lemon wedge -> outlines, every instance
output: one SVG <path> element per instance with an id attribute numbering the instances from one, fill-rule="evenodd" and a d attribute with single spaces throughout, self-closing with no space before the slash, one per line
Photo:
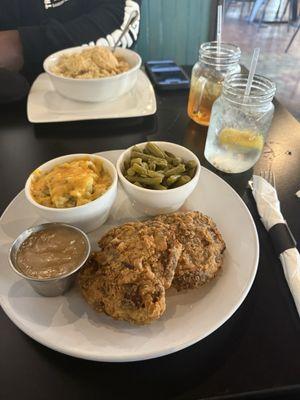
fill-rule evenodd
<path id="1" fill-rule="evenodd" d="M 223 128 L 219 135 L 219 140 L 220 144 L 224 145 L 228 145 L 234 147 L 238 147 L 246 149 L 251 149 L 261 151 L 264 145 L 263 136 L 259 133 L 253 131 L 247 130 L 240 130 L 232 128 Z"/>

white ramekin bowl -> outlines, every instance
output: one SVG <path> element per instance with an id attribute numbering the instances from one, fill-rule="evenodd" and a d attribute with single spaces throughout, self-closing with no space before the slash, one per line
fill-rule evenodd
<path id="1" fill-rule="evenodd" d="M 44 62 L 44 69 L 50 77 L 55 90 L 65 97 L 76 101 L 93 102 L 100 102 L 109 101 L 117 98 L 130 91 L 136 83 L 138 72 L 142 61 L 140 56 L 135 52 L 129 49 L 117 48 L 115 54 L 125 59 L 130 64 L 130 69 L 120 74 L 109 77 L 105 77 L 92 79 L 77 79 L 59 76 L 51 72 L 51 68 L 63 54 L 69 54 L 81 52 L 85 47 L 80 46 L 59 51 L 47 57 Z"/>
<path id="2" fill-rule="evenodd" d="M 37 169 L 43 172 L 49 171 L 57 165 L 67 162 L 88 157 L 92 160 L 101 160 L 105 171 L 109 173 L 112 179 L 112 184 L 104 194 L 91 202 L 80 206 L 68 208 L 54 208 L 43 206 L 35 201 L 31 194 L 31 183 L 34 178 L 34 171 L 29 177 L 26 182 L 25 189 L 25 194 L 28 201 L 40 216 L 47 221 L 52 222 L 61 222 L 73 225 L 81 229 L 85 232 L 91 232 L 103 224 L 108 217 L 111 208 L 115 200 L 117 193 L 117 185 L 118 179 L 116 170 L 113 164 L 109 161 L 101 156 L 88 154 L 70 154 L 53 159 L 45 163 L 39 167 Z"/>
<path id="3" fill-rule="evenodd" d="M 149 215 L 157 215 L 157 214 L 173 212 L 179 209 L 194 190 L 199 180 L 201 166 L 199 160 L 196 155 L 185 147 L 170 142 L 156 141 L 158 142 L 153 142 L 161 148 L 183 158 L 185 161 L 194 160 L 197 164 L 196 172 L 193 178 L 187 183 L 180 187 L 166 190 L 154 190 L 138 187 L 127 180 L 123 174 L 124 166 L 124 160 L 129 159 L 133 146 L 124 151 L 119 158 L 116 165 L 119 178 L 124 189 L 131 201 L 133 206 L 140 212 Z M 146 142 L 135 145 L 142 149 L 146 146 L 147 142 Z"/>

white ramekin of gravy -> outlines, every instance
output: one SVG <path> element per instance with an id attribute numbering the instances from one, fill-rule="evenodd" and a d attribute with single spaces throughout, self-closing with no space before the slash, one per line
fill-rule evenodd
<path id="1" fill-rule="evenodd" d="M 90 244 L 88 238 L 85 233 L 78 228 L 64 223 L 46 223 L 28 229 L 21 234 L 12 244 L 9 254 L 9 259 L 12 269 L 20 276 L 27 280 L 36 292 L 44 296 L 57 296 L 62 294 L 70 287 L 74 280 L 76 273 L 85 263 L 90 253 Z"/>

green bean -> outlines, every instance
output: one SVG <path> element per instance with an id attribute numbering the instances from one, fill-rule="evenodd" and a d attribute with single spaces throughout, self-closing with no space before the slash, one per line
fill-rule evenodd
<path id="1" fill-rule="evenodd" d="M 181 175 L 171 175 L 171 176 L 167 178 L 167 181 L 166 179 L 167 186 L 171 186 L 172 185 L 179 180 L 180 177 L 181 179 Z"/>
<path id="2" fill-rule="evenodd" d="M 176 157 L 173 153 L 166 151 L 165 150 L 165 154 L 170 158 L 176 158 Z"/>
<path id="3" fill-rule="evenodd" d="M 161 159 L 157 157 L 150 155 L 142 153 L 143 152 L 132 151 L 131 155 L 135 158 L 142 158 L 143 161 L 151 161 L 155 162 L 156 165 L 163 166 L 167 166 L 167 160 L 163 159 Z"/>
<path id="4" fill-rule="evenodd" d="M 189 182 L 191 179 L 188 175 L 184 175 L 180 177 L 175 183 L 172 187 L 173 188 L 179 187 Z"/>
<path id="5" fill-rule="evenodd" d="M 131 166 L 127 171 L 127 175 L 132 176 L 136 175 L 135 174 L 135 172 L 133 168 Z"/>
<path id="6" fill-rule="evenodd" d="M 132 158 L 130 161 L 131 165 L 133 165 L 135 163 L 141 165 L 142 165 L 142 159 L 140 158 Z"/>
<path id="7" fill-rule="evenodd" d="M 196 171 L 196 167 L 191 169 L 190 168 L 187 172 L 187 175 L 191 177 L 192 179 L 194 176 Z"/>
<path id="8" fill-rule="evenodd" d="M 179 164 L 179 165 L 166 171 L 165 174 L 166 177 L 168 177 L 172 175 L 177 175 L 183 173 L 185 170 L 185 165 L 183 164 Z"/>
<path id="9" fill-rule="evenodd" d="M 172 162 L 173 158 L 167 155 L 165 151 L 165 158 L 168 162 L 168 163 L 172 164 Z"/>
<path id="10" fill-rule="evenodd" d="M 165 190 L 169 189 L 165 186 L 161 184 L 156 184 L 158 185 L 152 185 L 152 188 L 156 190 Z"/>
<path id="11" fill-rule="evenodd" d="M 124 160 L 124 168 L 126 171 L 129 167 L 130 169 L 130 160 Z"/>
<path id="12" fill-rule="evenodd" d="M 151 161 L 149 161 L 148 165 L 150 170 L 155 171 L 156 170 L 156 166 L 155 162 Z"/>
<path id="13" fill-rule="evenodd" d="M 182 159 L 183 158 L 177 157 L 172 157 L 172 158 L 166 155 L 166 159 L 171 166 L 177 166 L 179 164 L 183 162 Z"/>
<path id="14" fill-rule="evenodd" d="M 136 173 L 136 174 L 144 176 L 147 176 L 147 169 L 140 165 L 136 163 L 135 164 L 134 163 L 130 169 Z"/>
<path id="15" fill-rule="evenodd" d="M 165 155 L 164 153 L 156 144 L 149 142 L 148 142 L 146 146 L 146 149 L 154 156 L 165 159 Z"/>
<path id="16" fill-rule="evenodd" d="M 187 170 L 196 168 L 197 164 L 198 163 L 194 160 L 191 160 L 187 162 L 186 165 Z"/>
<path id="17" fill-rule="evenodd" d="M 164 174 L 157 171 L 153 171 L 149 170 L 148 169 L 147 174 L 150 177 L 161 177 L 162 179 L 164 178 Z"/>
<path id="18" fill-rule="evenodd" d="M 143 177 L 137 176 L 135 179 L 135 181 L 145 185 L 149 185 L 150 186 L 154 185 L 161 184 L 163 178 L 161 177 L 152 177 L 154 178 L 148 177 Z"/>
<path id="19" fill-rule="evenodd" d="M 165 151 L 166 157 L 169 163 L 176 166 L 183 162 L 182 158 L 174 155 L 174 154 L 167 151 Z"/>
<path id="20" fill-rule="evenodd" d="M 162 174 L 166 174 L 164 173 L 171 168 L 171 167 L 167 165 L 168 166 L 157 166 L 157 167 L 156 171 Z"/>
<path id="21" fill-rule="evenodd" d="M 139 187 L 143 187 L 143 185 L 136 181 L 133 183 L 133 184 Z"/>
<path id="22" fill-rule="evenodd" d="M 148 177 L 147 176 L 152 178 L 153 177 L 162 178 L 163 180 L 164 176 L 164 175 L 154 171 L 152 171 L 137 164 L 133 164 L 133 165 L 131 168 L 136 174 L 144 177 Z"/>
<path id="23" fill-rule="evenodd" d="M 157 190 L 165 190 L 181 186 L 190 181 L 195 175 L 197 167 L 197 162 L 194 160 L 190 160 L 186 161 L 182 158 L 162 149 L 154 143 L 148 142 L 143 149 L 133 146 L 130 159 L 124 161 L 124 174 L 126 179 L 137 186 Z"/>
<path id="24" fill-rule="evenodd" d="M 183 161 L 181 157 L 176 157 L 172 159 L 172 163 L 175 167 L 176 166 L 182 163 Z"/>
<path id="25" fill-rule="evenodd" d="M 135 175 L 136 176 L 125 175 L 125 177 L 128 181 L 132 183 L 136 182 L 136 180 L 137 176 Z"/>

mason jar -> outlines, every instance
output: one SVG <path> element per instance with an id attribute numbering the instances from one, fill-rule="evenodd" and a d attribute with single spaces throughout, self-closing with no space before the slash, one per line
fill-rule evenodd
<path id="1" fill-rule="evenodd" d="M 245 97 L 245 92 L 248 76 L 247 74 L 235 74 L 227 78 L 224 82 L 221 96 L 215 102 L 212 109 L 211 120 L 207 135 L 204 154 L 206 159 L 217 169 L 228 173 L 241 173 L 251 168 L 258 160 L 262 152 L 263 148 L 272 119 L 274 110 L 274 106 L 272 102 L 276 89 L 275 85 L 271 80 L 259 75 L 255 75 L 252 83 L 250 95 Z"/>
<path id="2" fill-rule="evenodd" d="M 218 50 L 216 41 L 201 44 L 199 51 L 199 60 L 194 66 L 192 70 L 190 90 L 188 104 L 188 116 L 197 123 L 208 127 L 210 119 L 211 109 L 214 102 L 221 94 L 222 84 L 226 76 L 240 72 L 240 67 L 239 62 L 241 54 L 240 48 L 234 44 L 221 43 Z"/>

